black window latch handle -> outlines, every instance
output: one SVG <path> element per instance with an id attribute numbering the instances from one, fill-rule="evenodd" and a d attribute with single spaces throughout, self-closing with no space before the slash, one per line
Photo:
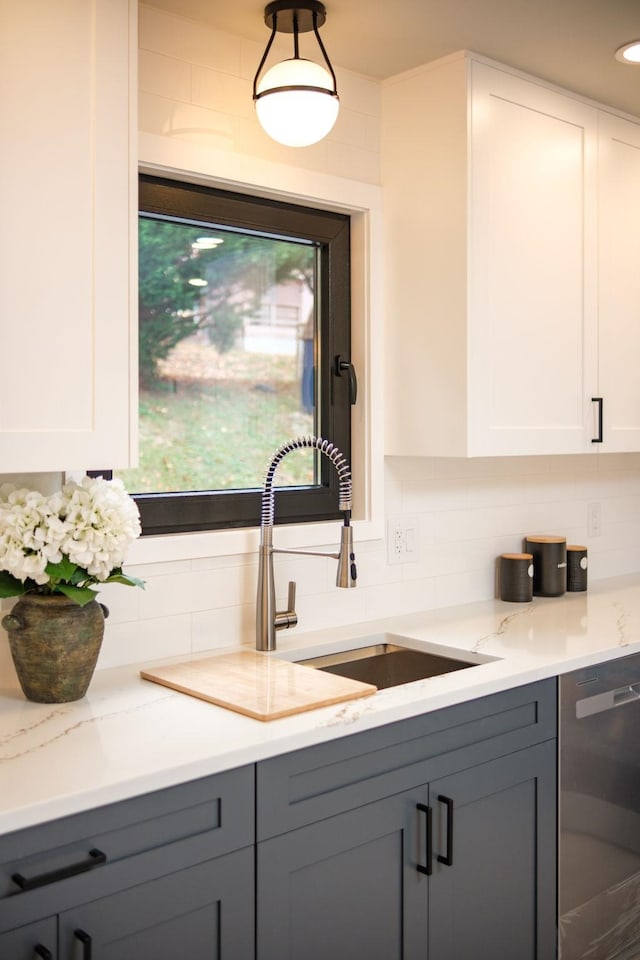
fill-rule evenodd
<path id="1" fill-rule="evenodd" d="M 335 374 L 340 377 L 347 372 L 349 380 L 349 395 L 350 405 L 355 405 L 357 401 L 357 391 L 358 387 L 356 374 L 354 365 L 339 355 L 335 359 Z"/>

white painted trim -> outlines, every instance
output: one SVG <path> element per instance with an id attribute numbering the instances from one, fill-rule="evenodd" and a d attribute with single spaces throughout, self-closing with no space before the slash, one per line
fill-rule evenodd
<path id="1" fill-rule="evenodd" d="M 139 137 L 139 164 L 142 172 L 238 190 L 269 198 L 290 199 L 296 202 L 352 214 L 352 356 L 358 373 L 359 397 L 353 415 L 354 530 L 356 540 L 376 540 L 384 537 L 384 470 L 382 332 L 382 190 L 377 186 L 213 149 L 202 145 L 141 133 Z M 143 538 L 133 545 L 128 558 L 130 563 L 148 563 L 201 557 L 249 553 L 258 550 L 257 528 Z M 300 546 L 331 543 L 337 538 L 338 524 L 333 522 L 285 526 L 277 531 L 280 546 Z"/>

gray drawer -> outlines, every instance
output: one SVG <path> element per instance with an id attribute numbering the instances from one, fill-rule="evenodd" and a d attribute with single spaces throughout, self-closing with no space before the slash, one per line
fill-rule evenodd
<path id="1" fill-rule="evenodd" d="M 262 840 L 448 775 L 556 736 L 556 680 L 550 679 L 493 695 L 261 762 L 257 766 L 257 839 Z"/>
<path id="2" fill-rule="evenodd" d="M 34 903 L 46 897 L 56 897 L 54 890 L 64 890 L 97 889 L 103 876 L 121 877 L 123 873 L 117 866 L 134 856 L 144 872 L 147 861 L 151 870 L 163 870 L 162 850 L 170 851 L 166 857 L 166 870 L 226 854 L 254 842 L 254 766 L 249 766 L 81 813 L 0 837 L 0 930 L 5 909 L 17 909 L 19 900 Z M 16 875 L 23 878 L 23 887 L 13 879 Z"/>

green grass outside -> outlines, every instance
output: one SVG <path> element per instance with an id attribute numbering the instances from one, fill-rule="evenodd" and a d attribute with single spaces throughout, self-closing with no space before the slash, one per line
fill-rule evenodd
<path id="1" fill-rule="evenodd" d="M 138 468 L 117 472 L 130 493 L 164 492 L 186 490 L 224 490 L 261 487 L 266 469 L 275 450 L 290 437 L 313 433 L 313 417 L 301 412 L 296 359 L 288 357 L 266 357 L 238 351 L 220 358 L 216 376 L 202 376 L 202 369 L 195 375 L 176 363 L 173 372 L 182 379 L 166 379 L 155 391 L 141 390 L 139 408 L 140 452 Z M 278 468 L 275 481 L 279 486 L 313 483 L 313 452 L 305 450 L 289 455 Z"/>

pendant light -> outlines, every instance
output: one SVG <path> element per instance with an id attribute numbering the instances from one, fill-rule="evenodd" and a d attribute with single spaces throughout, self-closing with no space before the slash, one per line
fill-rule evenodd
<path id="1" fill-rule="evenodd" d="M 265 22 L 272 32 L 253 82 L 253 97 L 259 122 L 271 138 L 287 146 L 306 146 L 317 142 L 327 135 L 336 121 L 339 105 L 335 74 L 318 31 L 327 18 L 324 5 L 316 0 L 275 0 L 266 6 L 264 16 Z M 293 57 L 277 63 L 260 76 L 277 32 L 293 34 Z M 314 32 L 325 66 L 299 56 L 299 33 Z"/>

